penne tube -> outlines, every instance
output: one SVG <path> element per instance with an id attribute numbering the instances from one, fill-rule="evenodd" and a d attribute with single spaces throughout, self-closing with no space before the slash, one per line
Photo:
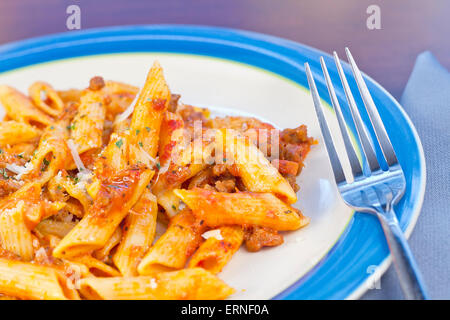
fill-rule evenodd
<path id="1" fill-rule="evenodd" d="M 191 258 L 188 264 L 189 268 L 201 267 L 214 274 L 221 272 L 223 268 L 231 259 L 234 254 L 240 247 L 244 238 L 244 233 L 241 226 L 223 226 L 218 229 L 209 231 L 209 233 L 216 233 L 217 235 L 213 235 L 207 238 L 198 249 Z M 204 238 L 208 232 L 203 235 Z"/>
<path id="2" fill-rule="evenodd" d="M 150 190 L 146 189 L 139 200 L 128 214 L 123 225 L 123 233 L 121 241 L 113 257 L 114 263 L 120 271 L 123 276 L 138 276 L 137 267 L 144 255 L 152 244 L 155 234 L 158 209 L 155 195 L 151 194 Z"/>
<path id="3" fill-rule="evenodd" d="M 87 278 L 80 280 L 80 291 L 83 297 L 94 300 L 106 299 L 111 300 L 173 300 L 177 299 L 190 300 L 209 300 L 224 299 L 233 293 L 234 290 L 217 277 L 201 268 L 193 268 L 177 271 L 160 273 L 154 276 L 127 277 L 109 278 Z"/>
<path id="4" fill-rule="evenodd" d="M 218 192 L 197 188 L 189 190 L 176 189 L 174 192 L 192 211 L 197 218 L 204 221 L 207 226 L 214 227 L 228 225 L 256 225 L 271 228 L 279 231 L 296 230 L 308 224 L 310 219 L 305 217 L 295 209 L 287 205 L 271 193 L 253 193 L 249 192 L 229 193 Z"/>
<path id="5" fill-rule="evenodd" d="M 203 159 L 208 158 L 212 152 L 212 148 L 209 148 L 215 144 L 206 142 L 204 148 L 194 148 L 192 142 L 189 147 L 180 151 L 180 155 L 176 162 L 170 162 L 166 163 L 165 168 L 160 168 L 157 178 L 152 187 L 152 190 L 157 197 L 158 201 L 158 204 L 162 206 L 169 217 L 173 217 L 180 211 L 181 207 L 179 199 L 173 192 L 174 189 L 180 187 L 182 183 L 188 180 L 207 167 L 208 165 Z M 194 163 L 194 158 L 199 158 L 203 160 L 198 163 Z"/>
<path id="6" fill-rule="evenodd" d="M 105 86 L 104 91 L 111 101 L 106 105 L 107 110 L 107 119 L 114 120 L 115 116 L 120 113 L 127 109 L 132 102 L 139 91 L 139 88 L 131 85 L 115 81 L 111 81 L 107 80 L 109 81 L 105 81 Z"/>
<path id="7" fill-rule="evenodd" d="M 224 150 L 226 155 L 226 163 L 232 163 L 236 168 L 238 173 L 247 189 L 252 192 L 270 192 L 275 194 L 290 204 L 297 202 L 297 197 L 294 191 L 288 182 L 270 162 L 258 148 L 250 140 L 238 135 L 234 130 L 216 130 L 216 150 Z"/>
<path id="8" fill-rule="evenodd" d="M 70 221 L 58 221 L 51 218 L 43 220 L 35 227 L 37 231 L 44 235 L 51 235 L 56 236 L 60 238 L 62 238 L 69 233 L 72 228 L 76 225 L 76 222 Z"/>
<path id="9" fill-rule="evenodd" d="M 57 93 L 58 95 L 62 100 L 64 104 L 71 103 L 78 103 L 82 94 L 82 90 L 76 89 L 69 89 L 67 90 L 58 90 Z"/>
<path id="10" fill-rule="evenodd" d="M 64 107 L 64 103 L 58 94 L 51 85 L 42 81 L 37 81 L 30 86 L 28 91 L 29 95 L 35 106 L 36 106 L 44 112 L 49 115 L 55 117 L 61 114 Z"/>
<path id="11" fill-rule="evenodd" d="M 89 270 L 93 274 L 97 276 L 108 277 L 116 277 L 121 275 L 116 269 L 97 259 L 88 254 L 87 254 L 76 257 L 71 257 L 70 260 L 76 263 L 85 265 Z"/>
<path id="12" fill-rule="evenodd" d="M 186 140 L 184 134 L 184 124 L 183 120 L 180 115 L 170 112 L 165 112 L 161 125 L 160 137 L 159 146 L 159 158 L 160 164 L 163 168 L 166 164 L 166 163 L 171 161 L 177 163 L 178 163 L 178 159 L 175 158 L 180 155 L 182 151 L 185 146 Z"/>
<path id="13" fill-rule="evenodd" d="M 10 209 L 5 209 L 0 212 L 0 236 L 1 244 L 3 248 L 18 255 L 25 261 L 31 261 L 34 255 L 33 242 L 33 238 L 30 230 L 26 225 L 24 217 L 25 211 L 25 202 L 21 200 L 18 201 L 16 206 Z"/>
<path id="14" fill-rule="evenodd" d="M 132 139 L 131 142 L 142 147 L 149 156 L 154 158 L 157 155 L 161 124 L 164 112 L 166 111 L 169 103 L 171 94 L 164 78 L 162 69 L 158 62 L 155 62 L 149 72 L 145 83 L 137 99 L 135 107 L 133 112 L 130 130 Z"/>
<path id="15" fill-rule="evenodd" d="M 33 179 L 33 181 L 37 181 L 43 184 L 49 180 L 60 170 L 65 168 L 71 161 L 70 152 L 67 146 L 66 141 L 68 136 L 67 127 L 66 129 L 68 121 L 62 120 L 46 128 L 40 140 L 38 147 L 35 152 L 35 153 L 30 162 L 25 165 L 26 171 L 23 177 L 27 180 Z"/>
<path id="16" fill-rule="evenodd" d="M 136 202 L 148 184 L 154 173 L 153 171 L 139 167 L 124 170 L 111 177 L 105 178 L 101 183 L 100 190 L 93 204 L 83 218 L 61 241 L 52 254 L 59 258 L 64 258 L 82 255 L 101 248 L 105 245 L 127 213 Z"/>
<path id="17" fill-rule="evenodd" d="M 4 294 L 24 299 L 42 299 L 55 300 L 80 299 L 77 291 L 68 285 L 69 281 L 61 272 L 54 268 L 41 266 L 34 264 L 27 263 L 0 258 L 0 292 Z"/>
<path id="18" fill-rule="evenodd" d="M 83 207 L 85 213 L 92 204 L 92 200 L 85 188 L 85 182 L 76 181 L 68 174 L 66 170 L 60 170 L 57 175 L 56 175 L 50 180 L 48 185 L 50 190 L 55 188 L 61 192 L 65 192 L 73 198 L 79 201 Z"/>
<path id="19" fill-rule="evenodd" d="M 168 217 L 174 217 L 180 210 L 182 206 L 181 205 L 181 201 L 177 195 L 173 192 L 173 189 L 169 189 L 158 194 L 157 199 L 158 204 L 163 207 Z"/>
<path id="20" fill-rule="evenodd" d="M 121 242 L 122 234 L 122 229 L 118 226 L 105 245 L 100 249 L 96 250 L 94 253 L 95 258 L 96 258 L 103 261 L 108 260 L 110 261 L 109 256 L 112 250 Z"/>
<path id="21" fill-rule="evenodd" d="M 34 124 L 40 127 L 44 127 L 50 125 L 53 121 L 51 117 L 47 115 L 35 107 L 30 99 L 20 92 L 15 89 L 5 85 L 0 85 L 0 103 L 4 106 L 6 113 L 10 119 L 29 124 Z"/>
<path id="22" fill-rule="evenodd" d="M 202 241 L 201 235 L 204 228 L 194 217 L 189 209 L 185 209 L 176 215 L 170 222 L 169 226 L 166 231 L 156 242 L 150 249 L 138 266 L 138 273 L 141 275 L 147 275 L 163 271 L 170 271 L 183 268 L 189 258 L 198 247 Z"/>
<path id="23" fill-rule="evenodd" d="M 78 112 L 69 126 L 71 133 L 71 138 L 73 140 L 79 154 L 83 153 L 90 150 L 102 147 L 102 140 L 106 109 L 102 91 L 98 91 L 86 90 L 80 99 L 80 105 L 78 109 Z"/>
<path id="24" fill-rule="evenodd" d="M 0 122 L 0 145 L 11 145 L 28 142 L 32 142 L 37 141 L 41 133 L 40 130 L 26 123 L 12 120 Z"/>

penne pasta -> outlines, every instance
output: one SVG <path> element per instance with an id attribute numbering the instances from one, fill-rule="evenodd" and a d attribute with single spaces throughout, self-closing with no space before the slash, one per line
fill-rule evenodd
<path id="1" fill-rule="evenodd" d="M 224 130 L 217 130 L 216 137 L 217 150 L 222 150 L 222 145 L 226 155 L 226 163 L 231 163 L 235 166 L 243 182 L 249 191 L 256 192 L 271 192 L 285 200 L 290 204 L 294 203 L 298 200 L 295 192 L 286 180 L 270 162 L 258 148 L 250 141 L 244 137 L 242 137 L 232 130 L 226 130 L 226 135 Z"/>
<path id="2" fill-rule="evenodd" d="M 118 226 L 105 245 L 100 249 L 99 249 L 94 252 L 94 257 L 102 261 L 107 261 L 111 260 L 110 257 L 111 251 L 121 242 L 122 234 L 122 229 Z"/>
<path id="3" fill-rule="evenodd" d="M 198 247 L 202 241 L 201 235 L 204 228 L 192 214 L 190 210 L 186 209 L 176 215 L 171 221 L 167 230 L 156 242 L 150 249 L 140 263 L 137 270 L 140 275 L 147 275 L 164 271 L 170 271 L 183 268 L 189 258 Z"/>
<path id="4" fill-rule="evenodd" d="M 153 277 L 151 276 L 108 278 L 88 278 L 80 280 L 80 291 L 84 298 L 95 300 L 105 299 L 112 300 L 156 300 L 154 299 L 169 300 L 181 299 L 186 300 L 204 300 L 223 299 L 232 294 L 234 290 L 210 273 L 200 268 L 194 268 L 177 271 L 159 273 Z"/>
<path id="5" fill-rule="evenodd" d="M 155 196 L 147 189 L 146 189 L 139 200 L 129 212 L 122 227 L 123 231 L 123 235 L 120 243 L 113 257 L 114 263 L 120 271 L 123 276 L 138 276 L 137 267 L 141 260 L 151 245 L 155 236 L 157 215 L 158 209 Z"/>
<path id="6" fill-rule="evenodd" d="M 175 158 L 181 154 L 186 142 L 184 128 L 184 123 L 182 118 L 178 114 L 170 112 L 166 112 L 162 121 L 159 145 L 159 161 L 161 166 L 164 167 L 167 163 L 171 161 L 178 164 L 178 159 Z"/>
<path id="7" fill-rule="evenodd" d="M 0 258 L 0 292 L 19 298 L 26 299 L 45 299 L 56 300 L 79 299 L 79 295 L 75 289 L 71 289 L 68 285 L 68 280 L 62 273 L 55 269 L 50 267 L 39 266 L 34 264 L 27 263 Z"/>
<path id="8" fill-rule="evenodd" d="M 33 242 L 32 235 L 25 222 L 25 202 L 21 199 L 14 208 L 2 210 L 0 217 L 0 236 L 1 244 L 3 248 L 18 255 L 25 261 L 31 261 L 34 255 Z"/>
<path id="9" fill-rule="evenodd" d="M 170 92 L 164 78 L 162 69 L 158 62 L 155 62 L 149 72 L 145 83 L 137 100 L 135 108 L 133 113 L 130 130 L 132 139 L 131 142 L 137 145 L 141 145 L 145 152 L 151 157 L 156 157 L 158 149 L 158 144 L 161 124 L 163 115 L 167 108 L 170 100 Z"/>
<path id="10" fill-rule="evenodd" d="M 61 114 L 64 107 L 64 103 L 52 86 L 47 83 L 41 81 L 37 81 L 30 86 L 28 91 L 29 95 L 35 106 L 50 116 L 55 117 Z"/>
<path id="11" fill-rule="evenodd" d="M 0 85 L 0 103 L 4 106 L 6 113 L 10 118 L 10 119 L 29 124 L 34 124 L 40 127 L 44 127 L 50 125 L 52 122 L 52 118 L 41 111 L 35 107 L 30 99 L 18 91 L 8 86 Z"/>
<path id="12" fill-rule="evenodd" d="M 266 227 L 281 231 L 296 230 L 308 224 L 309 220 L 293 208 L 287 205 L 272 194 L 268 193 L 252 193 L 248 192 L 230 193 L 216 192 L 199 188 L 195 188 L 191 190 L 186 190 L 178 189 L 173 192 L 189 207 L 197 218 L 203 220 L 209 227 L 214 227 L 233 224 L 242 225 L 257 225 Z"/>
<path id="13" fill-rule="evenodd" d="M 118 172 L 115 176 L 109 177 L 102 181 L 99 193 L 87 213 L 83 218 L 61 241 L 52 254 L 59 258 L 64 258 L 82 255 L 93 251 L 103 247 L 112 235 L 126 214 L 137 201 L 153 175 L 153 171 L 143 168 L 137 167 Z"/>
<path id="14" fill-rule="evenodd" d="M 79 201 L 83 207 L 85 213 L 92 204 L 92 199 L 89 195 L 86 190 L 84 181 L 79 181 L 79 178 L 74 179 L 68 174 L 66 170 L 60 170 L 49 182 L 49 189 L 57 189 L 60 193 L 67 192 L 68 195 L 75 199 Z M 76 214 L 76 216 L 82 217 L 83 215 Z"/>
<path id="15" fill-rule="evenodd" d="M 76 225 L 76 222 L 70 221 L 58 221 L 50 218 L 48 219 L 43 220 L 36 226 L 36 230 L 44 235 L 53 235 L 62 238 L 69 233 L 72 228 Z"/>
<path id="16" fill-rule="evenodd" d="M 244 238 L 244 233 L 241 226 L 224 226 L 208 232 L 215 234 L 210 236 L 202 244 L 191 258 L 188 264 L 189 269 L 190 268 L 200 267 L 214 274 L 221 272 L 224 267 L 231 259 L 234 254 L 240 247 Z"/>
<path id="17" fill-rule="evenodd" d="M 0 122 L 0 145 L 12 145 L 27 142 L 32 142 L 40 137 L 41 131 L 38 129 L 26 123 L 12 120 Z"/>
<path id="18" fill-rule="evenodd" d="M 103 144 L 102 140 L 106 109 L 103 93 L 100 91 L 86 90 L 80 98 L 80 105 L 78 109 L 78 113 L 72 121 L 69 126 L 71 133 L 71 138 L 73 140 L 79 154 L 83 153 L 90 150 L 100 148 Z"/>
<path id="19" fill-rule="evenodd" d="M 87 267 L 89 271 L 95 275 L 99 276 L 103 276 L 114 277 L 120 276 L 120 273 L 114 268 L 95 258 L 88 254 L 87 254 L 79 256 L 70 258 L 73 262 L 81 264 Z"/>
<path id="20" fill-rule="evenodd" d="M 68 135 L 66 127 L 66 121 L 61 121 L 45 129 L 38 146 L 30 162 L 25 165 L 25 171 L 24 176 L 25 180 L 29 180 L 34 179 L 34 181 L 38 181 L 43 184 L 52 178 L 59 170 L 64 169 L 71 160 L 67 155 L 70 154 L 66 141 Z"/>

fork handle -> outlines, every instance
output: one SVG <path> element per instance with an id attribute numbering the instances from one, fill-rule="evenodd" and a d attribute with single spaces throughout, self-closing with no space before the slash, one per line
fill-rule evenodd
<path id="1" fill-rule="evenodd" d="M 426 300 L 428 297 L 424 283 L 419 269 L 405 237 L 400 227 L 393 208 L 392 207 L 389 211 L 378 215 L 380 221 L 389 246 L 393 261 L 399 280 L 403 292 L 406 299 L 411 300 Z"/>

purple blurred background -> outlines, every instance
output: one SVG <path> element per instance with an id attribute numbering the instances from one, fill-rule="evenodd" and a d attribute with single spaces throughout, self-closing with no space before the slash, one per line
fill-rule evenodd
<path id="1" fill-rule="evenodd" d="M 210 25 L 243 29 L 270 34 L 293 40 L 330 52 L 335 50 L 343 56 L 343 47 L 349 46 L 362 70 L 379 82 L 395 96 L 399 99 L 412 69 L 416 56 L 424 50 L 431 50 L 444 66 L 450 69 L 450 43 L 449 39 L 450 25 L 450 0 L 435 0 L 431 1 L 411 0 L 382 1 L 371 0 L 230 0 L 69 0 L 0 0 L 0 44 L 40 35 L 66 31 L 66 7 L 74 3 L 81 8 L 81 29 L 116 25 L 173 23 Z M 381 8 L 381 30 L 370 30 L 366 27 L 367 7 L 373 3 Z"/>

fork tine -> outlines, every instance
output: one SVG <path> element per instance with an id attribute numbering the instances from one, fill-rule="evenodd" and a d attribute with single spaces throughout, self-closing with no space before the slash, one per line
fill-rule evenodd
<path id="1" fill-rule="evenodd" d="M 332 83 L 323 57 L 320 57 L 320 61 L 323 72 L 325 77 L 326 83 L 333 107 L 335 111 L 344 143 L 347 153 L 352 171 L 353 176 L 355 179 L 362 174 L 362 168 L 353 146 L 350 139 L 342 112 L 341 107 L 339 103 Z"/>
<path id="2" fill-rule="evenodd" d="M 386 131 L 380 116 L 373 100 L 360 71 L 355 62 L 349 49 L 345 48 L 346 55 L 350 64 L 361 95 L 372 125 L 381 148 L 383 154 L 385 159 L 390 167 L 398 162 L 392 145 Z"/>
<path id="3" fill-rule="evenodd" d="M 345 176 L 341 164 L 336 152 L 332 137 L 323 113 L 322 106 L 320 101 L 320 97 L 316 87 L 315 82 L 308 63 L 305 63 L 305 68 L 308 82 L 311 92 L 315 108 L 316 113 L 329 157 L 333 171 L 336 182 L 339 186 L 340 183 L 345 181 Z"/>
<path id="4" fill-rule="evenodd" d="M 375 153 L 373 146 L 366 129 L 362 120 L 348 83 L 338 56 L 336 52 L 333 53 L 335 62 L 347 99 L 351 112 L 353 121 L 355 124 L 357 131 L 359 140 L 362 146 L 363 152 L 366 159 L 369 165 L 370 171 L 373 172 L 377 171 L 380 167 L 377 159 Z"/>

